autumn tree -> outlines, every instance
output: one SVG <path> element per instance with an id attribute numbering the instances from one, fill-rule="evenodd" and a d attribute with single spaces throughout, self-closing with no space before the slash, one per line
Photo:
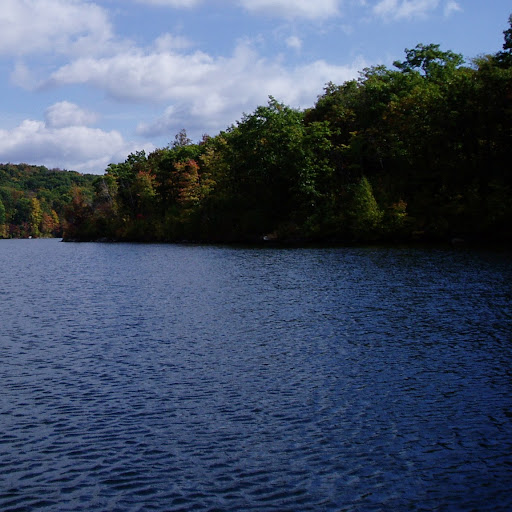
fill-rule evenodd
<path id="1" fill-rule="evenodd" d="M 30 206 L 30 227 L 32 235 L 36 236 L 40 236 L 41 232 L 40 231 L 40 227 L 42 219 L 43 214 L 40 201 L 35 197 L 31 199 Z"/>

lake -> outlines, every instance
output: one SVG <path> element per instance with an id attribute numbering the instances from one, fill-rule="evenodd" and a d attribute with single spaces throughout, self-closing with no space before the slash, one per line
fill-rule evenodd
<path id="1" fill-rule="evenodd" d="M 256 248 L 219 246 L 65 243 L 55 240 L 0 240 L 0 509 L 4 511 L 196 511 L 512 511 L 512 258 L 510 252 L 443 248 Z"/>

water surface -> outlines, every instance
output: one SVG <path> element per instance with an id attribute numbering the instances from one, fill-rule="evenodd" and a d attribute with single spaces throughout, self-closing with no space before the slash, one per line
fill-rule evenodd
<path id="1" fill-rule="evenodd" d="M 1 240 L 0 249 L 0 510 L 167 511 L 192 510 L 243 511 L 512 510 L 512 258 L 505 252 L 404 248 L 266 249 L 210 246 L 103 244 L 63 244 L 56 240 Z"/>

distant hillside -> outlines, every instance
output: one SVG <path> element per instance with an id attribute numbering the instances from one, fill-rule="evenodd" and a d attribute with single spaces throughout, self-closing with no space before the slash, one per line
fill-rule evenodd
<path id="1" fill-rule="evenodd" d="M 0 164 L 0 238 L 51 237 L 57 237 L 62 236 L 62 222 L 65 210 L 71 202 L 74 194 L 79 190 L 81 194 L 92 195 L 92 183 L 98 176 L 90 175 L 85 175 L 72 171 L 65 171 L 57 169 L 50 170 L 43 166 L 36 166 L 25 164 L 9 164 Z"/>

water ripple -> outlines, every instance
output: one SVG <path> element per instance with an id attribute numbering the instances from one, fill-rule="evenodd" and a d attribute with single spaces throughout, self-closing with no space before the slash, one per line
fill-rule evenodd
<path id="1" fill-rule="evenodd" d="M 53 510 L 166 511 L 247 511 L 512 510 L 512 383 L 510 367 L 512 347 L 512 262 L 508 254 L 427 249 L 303 249 L 285 250 L 145 245 L 61 244 L 52 240 L 0 241 L 0 262 L 5 274 L 0 286 L 0 510 L 5 511 Z"/>

